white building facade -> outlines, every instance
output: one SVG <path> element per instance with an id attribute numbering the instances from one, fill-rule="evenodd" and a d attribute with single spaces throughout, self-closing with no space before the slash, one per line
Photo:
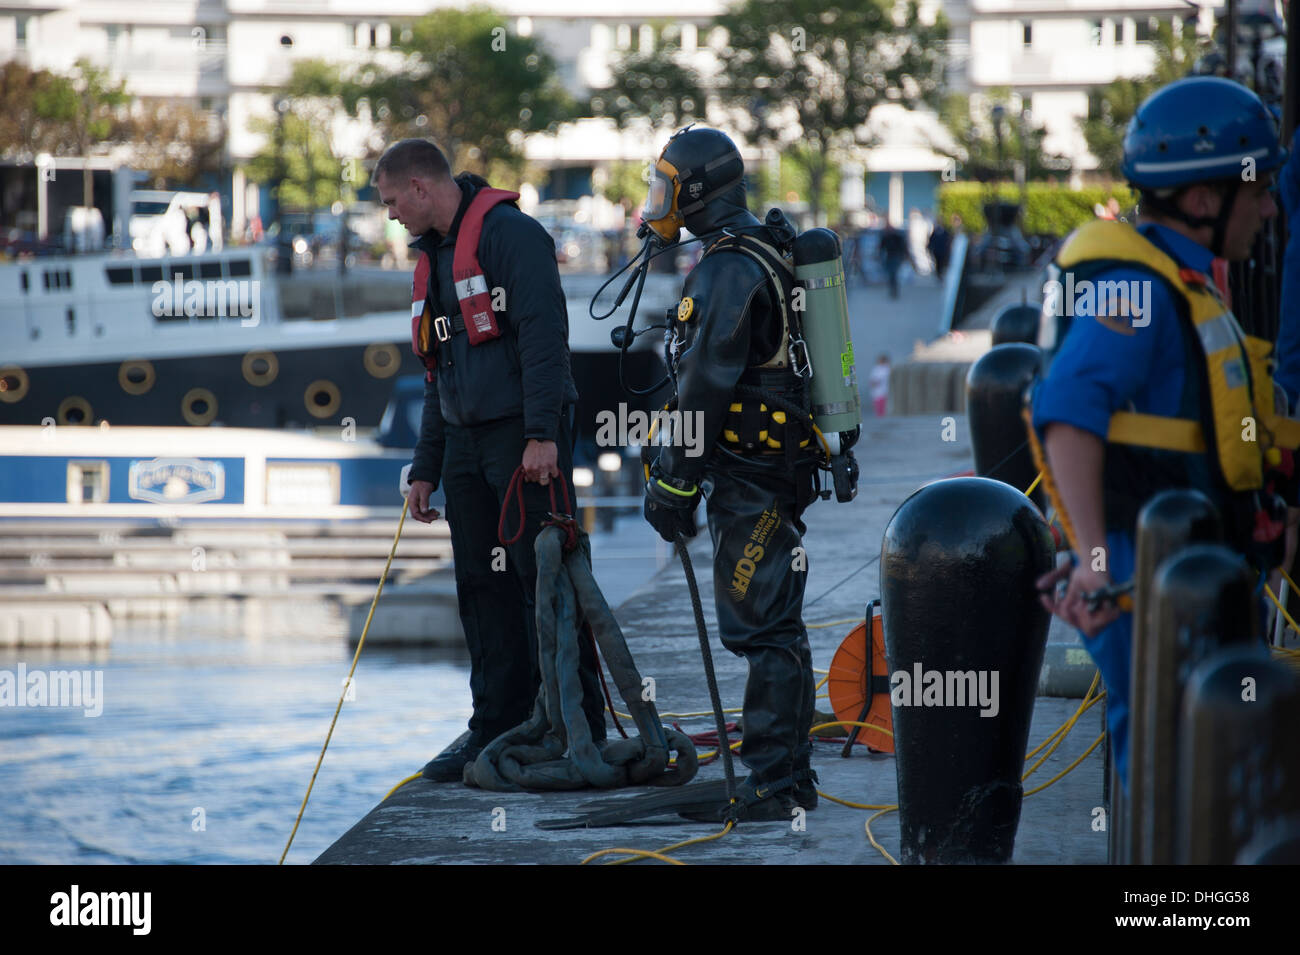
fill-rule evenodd
<path id="1" fill-rule="evenodd" d="M 1151 74 L 1157 60 L 1152 42 L 1158 22 L 1176 22 L 1177 31 L 1211 32 L 1215 13 L 1224 0 L 945 0 L 944 8 L 950 22 L 950 88 L 972 95 L 972 116 L 983 119 L 988 117 L 987 91 L 997 88 L 1011 88 L 1014 108 L 1022 105 L 1046 131 L 1044 149 L 1070 158 L 1077 173 L 1097 167 L 1078 125 L 1087 116 L 1089 88 L 1105 85 L 1118 78 L 1135 78 Z"/>
<path id="2" fill-rule="evenodd" d="M 295 60 L 309 58 L 349 64 L 378 55 L 400 40 L 401 25 L 442 6 L 465 6 L 457 0 L 177 0 L 0 0 L 0 62 L 16 59 L 32 67 L 67 72 L 80 57 L 109 69 L 137 96 L 179 98 L 219 115 L 226 124 L 228 159 L 234 172 L 232 226 L 239 228 L 253 191 L 244 187 L 237 167 L 263 147 L 263 137 L 249 129 L 253 116 L 273 117 L 273 98 L 265 91 L 287 80 Z M 1088 87 L 1151 71 L 1153 18 L 1199 18 L 1204 28 L 1221 0 L 1145 0 L 923 0 L 924 17 L 941 9 L 951 24 L 949 89 L 971 93 L 976 114 L 988 89 L 1008 86 L 1048 129 L 1047 149 L 1070 156 L 1081 170 L 1092 164 L 1076 122 L 1086 112 Z M 616 58 L 629 51 L 650 52 L 668 40 L 707 75 L 715 66 L 709 48 L 726 40 L 709 26 L 728 0 L 636 0 L 615 4 L 593 0 L 494 0 L 516 34 L 539 36 L 557 61 L 562 82 L 578 97 L 610 85 Z M 589 120 L 565 128 L 558 136 L 531 135 L 524 146 L 527 157 L 552 169 L 574 169 L 571 188 L 598 189 L 602 169 L 614 161 L 643 161 L 655 154 L 664 135 L 636 129 L 618 133 L 605 121 Z M 862 155 L 860 167 L 872 174 L 919 173 L 936 183 L 945 160 L 939 151 L 924 148 L 925 135 L 902 145 L 886 142 Z M 360 154 L 367 131 L 340 116 L 332 133 L 341 155 Z M 891 218 L 899 219 L 912 203 L 891 179 L 888 202 Z M 866 196 L 859 182 L 848 182 L 843 198 L 846 210 L 858 207 Z M 895 116 L 883 127 L 938 126 L 931 114 L 902 124 Z M 747 159 L 765 158 L 746 146 Z"/>

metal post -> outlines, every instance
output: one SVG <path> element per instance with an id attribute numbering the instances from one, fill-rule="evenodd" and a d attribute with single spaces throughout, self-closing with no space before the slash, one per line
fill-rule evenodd
<path id="1" fill-rule="evenodd" d="M 1291 667 L 1270 658 L 1266 648 L 1257 643 L 1218 651 L 1195 668 L 1187 682 L 1180 731 L 1176 862 L 1199 865 L 1294 862 L 1300 853 L 1300 736 L 1293 731 L 1300 718 L 1300 681 Z"/>
<path id="2" fill-rule="evenodd" d="M 1188 673 L 1222 647 L 1239 644 L 1261 651 L 1253 592 L 1255 577 L 1242 557 L 1220 544 L 1197 544 L 1182 550 L 1161 564 L 1152 583 L 1152 628 L 1147 635 L 1148 651 L 1144 701 L 1148 736 L 1147 758 L 1144 767 L 1145 799 L 1151 813 L 1142 818 L 1142 855 L 1153 865 L 1175 864 L 1177 852 L 1175 817 L 1178 806 L 1179 714 Z"/>
<path id="3" fill-rule="evenodd" d="M 1115 861 L 1120 864 L 1149 864 L 1151 860 L 1144 851 L 1146 837 L 1144 825 L 1154 812 L 1150 799 L 1150 766 L 1153 756 L 1148 727 L 1148 672 L 1154 665 L 1150 652 L 1152 641 L 1152 582 L 1157 568 L 1164 560 L 1191 543 L 1220 541 L 1222 533 L 1218 516 L 1211 502 L 1201 493 L 1189 489 L 1164 491 L 1151 499 L 1139 514 L 1138 521 L 1129 699 L 1121 702 L 1129 706 L 1129 759 L 1128 792 L 1118 789 L 1119 801 L 1112 811 L 1112 821 L 1118 820 L 1120 831 L 1116 836 Z"/>

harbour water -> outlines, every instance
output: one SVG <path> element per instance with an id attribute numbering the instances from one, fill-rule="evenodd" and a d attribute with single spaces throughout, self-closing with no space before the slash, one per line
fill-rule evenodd
<path id="1" fill-rule="evenodd" d="M 102 714 L 88 717 L 83 707 L 0 705 L 0 864 L 188 864 L 276 863 L 289 836 L 351 661 L 343 617 L 323 603 L 267 603 L 224 601 L 197 605 L 177 620 L 118 622 L 107 651 L 0 651 L 0 672 L 86 670 L 102 673 Z M 462 732 L 469 716 L 468 657 L 462 652 L 368 648 L 363 652 L 354 683 L 355 698 L 345 703 L 287 862 L 308 864 L 403 780 Z M 657 563 L 655 544 L 639 517 L 592 539 L 596 573 L 614 604 L 647 578 Z"/>

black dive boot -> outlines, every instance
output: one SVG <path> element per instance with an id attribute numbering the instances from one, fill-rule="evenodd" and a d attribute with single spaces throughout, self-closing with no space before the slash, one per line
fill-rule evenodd
<path id="1" fill-rule="evenodd" d="M 794 780 L 790 777 L 770 782 L 756 781 L 752 775 L 737 785 L 737 797 L 735 805 L 727 804 L 725 794 L 719 804 L 713 807 L 680 812 L 679 815 L 692 821 L 722 824 L 729 820 L 740 822 L 773 821 L 790 822 L 794 817 L 794 813 L 798 807 L 793 795 Z"/>

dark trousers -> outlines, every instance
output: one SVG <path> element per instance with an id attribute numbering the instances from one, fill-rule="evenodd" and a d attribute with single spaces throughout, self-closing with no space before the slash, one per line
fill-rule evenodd
<path id="1" fill-rule="evenodd" d="M 807 739 L 814 713 L 815 693 L 811 653 L 801 614 L 807 576 L 805 559 L 799 549 L 804 528 L 796 483 L 787 473 L 734 466 L 709 467 L 714 486 L 707 500 L 707 517 L 714 548 L 714 596 L 721 641 L 725 648 L 745 657 L 749 668 L 743 705 L 741 760 L 758 781 L 776 781 L 810 765 L 811 746 Z"/>
<path id="2" fill-rule="evenodd" d="M 899 274 L 902 263 L 901 259 L 886 258 L 884 267 L 887 277 L 890 298 L 899 298 Z"/>
<path id="3" fill-rule="evenodd" d="M 480 746 L 529 718 L 539 686 L 535 609 L 536 577 L 535 540 L 551 506 L 548 488 L 534 482 L 523 483 L 527 520 L 521 539 L 500 551 L 498 524 L 510 478 L 521 463 L 525 444 L 522 417 L 466 428 L 447 425 L 442 480 L 452 544 L 459 610 L 471 660 L 470 684 L 473 706 L 469 727 Z M 605 738 L 604 704 L 593 650 L 588 641 L 580 640 L 584 711 L 597 741 Z M 571 430 L 563 413 L 557 441 L 558 464 L 573 497 Z M 507 519 L 506 537 L 518 530 L 517 506 L 512 502 Z M 559 486 L 555 486 L 558 506 L 563 507 Z"/>

